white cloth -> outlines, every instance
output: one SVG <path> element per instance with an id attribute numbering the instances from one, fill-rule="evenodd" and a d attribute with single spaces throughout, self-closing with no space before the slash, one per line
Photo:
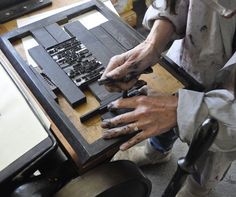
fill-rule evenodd
<path id="1" fill-rule="evenodd" d="M 219 133 L 209 152 L 200 159 L 198 169 L 201 175 L 199 182 L 205 187 L 209 188 L 214 186 L 221 179 L 233 160 L 236 158 L 236 102 L 232 93 L 233 86 L 235 85 L 233 80 L 236 69 L 236 55 L 232 56 L 232 45 L 234 34 L 236 27 L 236 17 L 225 19 L 202 2 L 198 0 L 176 0 L 176 15 L 172 15 L 165 8 L 165 4 L 163 0 L 157 0 L 156 5 L 160 9 L 156 9 L 150 6 L 147 11 L 143 23 L 147 28 L 151 28 L 154 20 L 159 19 L 169 20 L 175 27 L 175 34 L 174 38 L 180 38 L 183 40 L 175 41 L 168 53 L 169 57 L 173 59 L 176 63 L 182 67 L 197 80 L 202 83 L 208 88 L 211 87 L 214 80 L 218 75 L 227 89 L 213 90 L 207 93 L 184 90 L 179 90 L 179 100 L 177 112 L 177 120 L 181 139 L 188 142 L 191 141 L 193 134 L 196 129 L 209 115 L 216 118 L 219 122 L 220 126 Z M 226 7 L 236 7 L 236 0 L 217 0 Z"/>
<path id="2" fill-rule="evenodd" d="M 179 100 L 177 112 L 177 118 L 180 136 L 181 140 L 189 143 L 191 140 L 194 133 L 201 123 L 209 116 L 213 117 L 217 119 L 219 124 L 219 132 L 213 144 L 210 149 L 206 154 L 202 156 L 196 165 L 199 173 L 200 177 L 195 177 L 202 186 L 207 189 L 214 188 L 217 183 L 223 178 L 231 164 L 236 158 L 236 100 L 232 92 L 226 89 L 213 90 L 206 93 L 192 91 L 182 89 L 184 90 L 179 90 Z M 224 72 L 225 70 L 232 71 L 227 73 L 228 77 L 231 81 L 232 80 L 230 85 L 235 85 L 232 75 L 235 77 L 236 65 L 236 61 L 234 57 L 234 63 L 228 67 L 224 67 L 220 72 Z M 224 78 L 221 78 L 222 81 Z"/>
<path id="3" fill-rule="evenodd" d="M 154 20 L 159 19 L 166 19 L 172 22 L 175 28 L 176 35 L 175 38 L 184 38 L 177 43 L 174 43 L 170 49 L 168 56 L 184 69 L 196 79 L 207 87 L 210 87 L 214 79 L 216 72 L 223 67 L 226 62 L 232 55 L 232 40 L 234 35 L 236 24 L 236 17 L 226 19 L 220 16 L 201 1 L 195 0 L 176 0 L 177 7 L 176 11 L 177 15 L 173 15 L 169 14 L 168 10 L 165 10 L 165 0 L 157 0 L 156 6 L 160 7 L 158 10 L 150 6 L 145 15 L 143 23 L 147 28 L 151 28 Z M 236 0 L 221 0 L 221 4 L 227 7 L 236 7 Z"/>

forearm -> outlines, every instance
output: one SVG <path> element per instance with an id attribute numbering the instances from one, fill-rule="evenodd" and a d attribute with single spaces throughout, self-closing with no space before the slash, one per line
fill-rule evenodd
<path id="1" fill-rule="evenodd" d="M 235 121 L 236 115 L 236 105 L 233 94 L 226 90 L 220 89 L 222 90 L 214 90 L 207 93 L 203 93 L 186 90 L 179 90 L 179 97 L 177 113 L 177 118 L 179 130 L 180 138 L 186 142 L 190 142 L 194 133 L 201 123 L 209 116 L 213 117 L 217 119 L 220 125 L 219 132 L 211 150 L 215 151 L 228 152 L 235 151 L 236 149 L 235 136 L 236 138 L 236 125 Z"/>
<path id="2" fill-rule="evenodd" d="M 166 46 L 170 41 L 174 32 L 174 27 L 172 23 L 167 20 L 155 20 L 155 21 L 151 30 L 145 41 L 146 42 L 150 44 L 150 47 L 153 47 L 157 54 L 161 54 L 166 47 Z"/>

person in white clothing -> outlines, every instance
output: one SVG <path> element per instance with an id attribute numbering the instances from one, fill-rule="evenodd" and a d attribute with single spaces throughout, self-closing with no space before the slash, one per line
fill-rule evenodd
<path id="1" fill-rule="evenodd" d="M 209 151 L 198 160 L 197 167 L 200 177 L 190 176 L 178 196 L 206 196 L 223 177 L 229 168 L 231 163 L 236 157 L 236 113 L 235 90 L 236 57 L 234 45 L 236 22 L 235 10 L 229 8 L 236 8 L 236 1 L 232 0 L 156 0 L 148 9 L 144 18 L 143 24 L 151 30 L 145 41 L 129 51 L 114 57 L 110 61 L 101 79 L 111 78 L 116 79 L 117 83 L 107 84 L 106 88 L 111 91 L 120 91 L 129 89 L 137 82 L 137 77 L 123 84 L 122 79 L 126 76 L 135 73 L 141 74 L 146 68 L 155 64 L 170 41 L 181 39 L 174 42 L 167 54 L 168 56 L 210 91 L 206 92 L 199 92 L 183 89 L 179 90 L 177 95 L 163 95 L 152 93 L 147 95 L 122 99 L 113 102 L 109 105 L 109 109 L 124 108 L 133 108 L 133 111 L 103 121 L 102 127 L 106 129 L 103 137 L 108 139 L 129 133 L 135 130 L 141 130 L 138 134 L 120 146 L 120 150 L 113 159 L 129 159 L 140 165 L 155 164 L 169 160 L 172 147 L 177 135 L 183 141 L 189 143 L 194 133 L 201 123 L 209 116 L 216 118 L 220 125 L 217 137 Z M 147 138 L 146 146 L 133 146 Z M 169 129 L 178 126 L 178 132 Z"/>

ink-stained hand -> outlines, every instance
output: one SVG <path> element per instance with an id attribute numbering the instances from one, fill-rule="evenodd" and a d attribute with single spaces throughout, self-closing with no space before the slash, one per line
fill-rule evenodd
<path id="1" fill-rule="evenodd" d="M 101 82 L 109 78 L 108 83 L 103 83 L 105 86 L 107 90 L 119 92 L 123 90 L 127 90 L 129 89 L 135 84 L 139 77 L 142 72 L 147 68 L 152 66 L 156 63 L 157 63 L 159 57 L 153 44 L 147 41 L 144 41 L 144 42 L 138 45 L 134 48 L 122 54 L 115 56 L 111 59 L 102 76 L 100 80 Z"/>
<path id="2" fill-rule="evenodd" d="M 121 108 L 129 108 L 134 109 L 133 111 L 117 116 L 111 119 L 107 119 L 103 121 L 101 126 L 105 129 L 103 136 L 104 139 L 108 139 L 134 132 L 135 131 L 139 131 L 136 135 L 126 142 L 120 146 L 120 150 L 125 150 L 146 139 L 150 137 L 158 135 L 167 131 L 177 125 L 177 106 L 178 100 L 177 96 L 167 95 L 161 96 L 141 96 L 133 97 L 117 100 L 111 103 L 108 107 L 113 110 Z"/>

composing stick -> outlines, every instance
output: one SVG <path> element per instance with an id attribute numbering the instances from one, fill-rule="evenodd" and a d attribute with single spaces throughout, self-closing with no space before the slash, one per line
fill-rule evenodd
<path id="1" fill-rule="evenodd" d="M 100 107 L 97 108 L 81 116 L 80 119 L 81 123 L 83 123 L 93 117 L 97 115 L 102 114 L 108 111 L 107 106 L 107 105 L 113 101 L 118 99 L 121 98 L 122 94 L 121 93 L 118 93 L 114 94 L 109 97 L 105 100 L 101 102 Z"/>
<path id="2" fill-rule="evenodd" d="M 126 75 L 125 77 L 118 79 L 108 78 L 110 77 L 100 79 L 98 80 L 98 84 L 101 85 L 107 85 L 121 82 L 124 83 L 128 82 L 133 79 L 137 78 L 139 75 L 144 74 L 148 74 L 153 72 L 153 69 L 150 67 L 146 68 L 141 74 L 133 75 Z"/>

